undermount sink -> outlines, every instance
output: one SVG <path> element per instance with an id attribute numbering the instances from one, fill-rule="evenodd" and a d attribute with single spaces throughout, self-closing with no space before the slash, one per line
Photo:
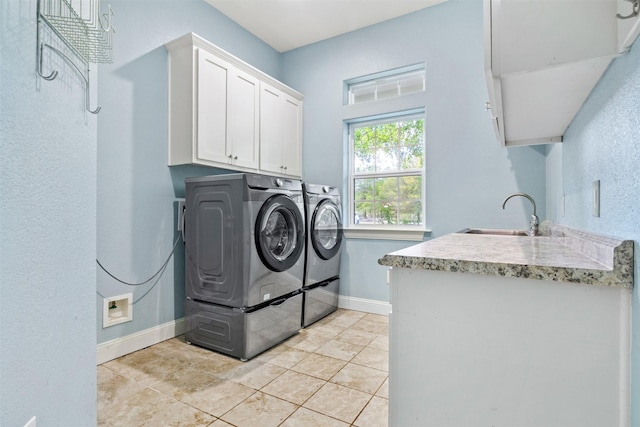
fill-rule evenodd
<path id="1" fill-rule="evenodd" d="M 528 235 L 527 231 L 523 230 L 499 229 L 470 228 L 468 228 L 458 232 L 458 233 L 467 234 L 489 235 L 506 236 L 526 236 Z"/>

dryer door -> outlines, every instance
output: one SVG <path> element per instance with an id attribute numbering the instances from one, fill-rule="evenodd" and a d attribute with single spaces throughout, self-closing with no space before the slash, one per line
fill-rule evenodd
<path id="1" fill-rule="evenodd" d="M 341 212 L 339 207 L 329 199 L 323 199 L 316 207 L 313 214 L 311 225 L 311 241 L 314 249 L 318 256 L 325 260 L 329 260 L 337 254 L 340 249 L 342 237 L 342 233 Z"/>
<path id="2" fill-rule="evenodd" d="M 297 204 L 289 197 L 285 195 L 275 195 L 264 202 L 257 217 L 255 229 L 255 236 L 256 248 L 262 262 L 272 271 L 281 272 L 287 270 L 296 264 L 304 249 L 304 219 L 301 211 Z"/>

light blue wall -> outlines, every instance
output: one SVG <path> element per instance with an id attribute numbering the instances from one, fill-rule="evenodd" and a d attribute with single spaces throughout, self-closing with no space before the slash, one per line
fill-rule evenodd
<path id="1" fill-rule="evenodd" d="M 427 108 L 427 204 L 427 222 L 437 236 L 468 226 L 525 226 L 530 207 L 516 202 L 503 212 L 499 204 L 507 194 L 523 190 L 535 196 L 544 212 L 544 152 L 533 148 L 501 149 L 495 140 L 484 107 L 486 92 L 482 70 L 482 13 L 480 1 L 449 4 L 280 55 L 202 1 L 178 1 L 112 1 L 118 17 L 115 64 L 100 66 L 100 102 L 103 107 L 98 124 L 98 257 L 105 267 L 126 281 L 139 282 L 153 274 L 170 252 L 175 238 L 175 197 L 184 197 L 183 178 L 189 176 L 222 172 L 211 168 L 166 167 L 167 76 L 165 43 L 191 30 L 305 94 L 303 141 L 304 179 L 335 185 L 342 184 L 342 121 L 347 118 L 341 104 L 343 79 L 427 60 L 429 79 L 427 96 L 420 100 Z M 174 258 L 158 282 L 134 288 L 117 283 L 100 270 L 98 274 L 98 295 L 96 299 L 98 342 L 103 342 L 183 317 L 183 246 L 179 244 Z M 407 246 L 409 242 L 369 241 L 349 241 L 345 245 L 342 291 L 343 295 L 388 301 L 384 269 L 377 265 L 377 259 L 387 252 Z M 102 329 L 102 299 L 134 290 L 134 321 Z"/>
<path id="2" fill-rule="evenodd" d="M 347 107 L 342 105 L 344 80 L 380 71 L 422 62 L 426 63 L 427 89 L 424 95 L 412 95 L 408 101 L 398 101 L 393 108 L 422 105 L 426 108 L 426 226 L 433 230 L 431 238 L 469 227 L 507 227 L 526 228 L 531 208 L 526 200 L 510 202 L 505 211 L 501 209 L 502 200 L 512 192 L 525 191 L 536 199 L 543 220 L 545 209 L 545 148 L 524 147 L 505 149 L 496 140 L 484 103 L 488 96 L 484 75 L 482 5 L 480 0 L 451 1 L 390 21 L 285 53 L 283 57 L 282 79 L 304 94 L 303 173 L 306 181 L 342 186 L 344 165 L 343 121 L 375 111 L 375 106 Z M 409 246 L 413 242 L 348 240 L 344 247 L 341 277 L 342 295 L 388 302 L 385 269 L 377 265 L 377 259 L 387 252 Z"/>
<path id="3" fill-rule="evenodd" d="M 36 74 L 36 0 L 3 0 L 0 4 L 0 426 L 24 426 L 32 416 L 37 416 L 37 426 L 90 426 L 96 423 L 96 338 L 95 334 L 96 172 L 96 117 L 85 111 L 83 83 L 65 63 L 56 57 L 48 56 L 44 63 L 46 70 L 59 69 L 59 76 L 53 81 L 45 81 Z"/>
<path id="4" fill-rule="evenodd" d="M 554 195 L 549 197 L 548 213 L 552 221 L 575 228 L 615 237 L 640 241 L 640 44 L 636 42 L 630 52 L 614 61 L 589 97 L 565 134 L 563 144 L 550 150 L 548 157 L 548 188 L 555 188 Z M 640 425 L 640 322 L 640 296 L 637 286 L 640 275 L 640 253 L 637 243 L 635 249 L 635 287 L 633 291 L 632 350 L 632 425 Z M 601 180 L 601 206 L 600 217 L 591 216 L 592 197 L 591 189 L 593 180 Z M 566 196 L 565 217 L 561 213 L 561 196 L 563 192 Z"/>
<path id="5" fill-rule="evenodd" d="M 114 63 L 100 66 L 99 99 L 103 109 L 98 118 L 98 181 L 97 252 L 100 262 L 116 276 L 130 282 L 143 282 L 159 269 L 170 253 L 176 237 L 176 198 L 184 198 L 184 177 L 222 173 L 214 168 L 182 166 L 167 167 L 168 73 L 167 68 L 168 54 L 163 44 L 189 32 L 194 32 L 267 73 L 279 78 L 280 57 L 278 53 L 201 0 L 142 1 L 116 0 L 110 2 L 116 14 L 114 19 L 117 32 Z M 99 294 L 96 299 L 98 344 L 183 317 L 184 289 L 184 246 L 180 241 L 174 256 L 160 278 L 141 286 L 133 287 L 120 284 L 99 269 L 97 285 Z M 102 297 L 112 297 L 133 291 L 133 322 L 102 328 Z"/>
<path id="6" fill-rule="evenodd" d="M 101 300 L 94 291 L 110 296 L 132 291 L 95 270 L 96 256 L 116 274 L 134 282 L 148 277 L 161 265 L 175 240 L 175 197 L 184 197 L 183 177 L 221 172 L 207 168 L 166 166 L 167 76 L 165 42 L 192 30 L 305 94 L 304 159 L 305 180 L 342 186 L 344 153 L 341 122 L 351 114 L 341 106 L 343 79 L 423 61 L 427 63 L 428 89 L 423 101 L 427 111 L 427 223 L 435 237 L 468 226 L 495 227 L 523 227 L 530 211 L 525 201 L 500 209 L 501 200 L 512 191 L 530 192 L 551 220 L 578 228 L 638 240 L 639 161 L 640 47 L 636 45 L 630 54 L 616 60 L 566 134 L 563 147 L 502 149 L 496 143 L 483 105 L 487 95 L 483 73 L 481 0 L 449 2 L 408 16 L 280 55 L 200 0 L 140 1 L 111 1 L 116 14 L 115 63 L 99 67 L 99 101 L 104 110 L 96 117 L 83 111 L 82 84 L 63 63 L 60 78 L 48 83 L 35 74 L 35 0 L 0 1 L 0 358 L 0 425 L 22 426 L 35 414 L 39 425 L 93 425 L 95 421 L 95 354 L 97 318 L 98 343 L 182 317 L 183 254 L 181 247 L 156 286 L 135 288 L 134 322 L 101 330 Z M 409 242 L 350 240 L 345 245 L 342 289 L 345 295 L 387 301 L 383 269 L 375 262 L 382 254 L 407 246 Z M 639 295 L 634 289 L 634 397 L 640 395 Z M 602 217 L 589 218 L 590 186 L 594 178 L 602 181 Z M 567 194 L 566 217 L 561 217 L 561 193 Z M 640 417 L 638 405 L 633 408 L 634 421 Z M 636 254 L 636 276 L 640 262 Z"/>

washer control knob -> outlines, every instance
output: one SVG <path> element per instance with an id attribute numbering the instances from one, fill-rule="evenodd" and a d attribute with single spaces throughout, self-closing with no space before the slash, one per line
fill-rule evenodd
<path id="1" fill-rule="evenodd" d="M 278 178 L 275 181 L 276 186 L 278 187 L 282 187 L 284 183 L 282 179 Z"/>
<path id="2" fill-rule="evenodd" d="M 323 186 L 322 188 L 324 193 L 329 193 L 331 189 L 331 187 L 329 186 Z"/>

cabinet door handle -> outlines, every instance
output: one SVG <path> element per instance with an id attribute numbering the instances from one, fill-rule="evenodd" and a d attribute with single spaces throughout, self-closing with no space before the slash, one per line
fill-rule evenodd
<path id="1" fill-rule="evenodd" d="M 284 166 L 284 170 L 286 171 L 287 170 L 287 166 Z"/>
<path id="2" fill-rule="evenodd" d="M 238 156 L 234 156 L 234 160 L 237 160 L 238 158 Z"/>

